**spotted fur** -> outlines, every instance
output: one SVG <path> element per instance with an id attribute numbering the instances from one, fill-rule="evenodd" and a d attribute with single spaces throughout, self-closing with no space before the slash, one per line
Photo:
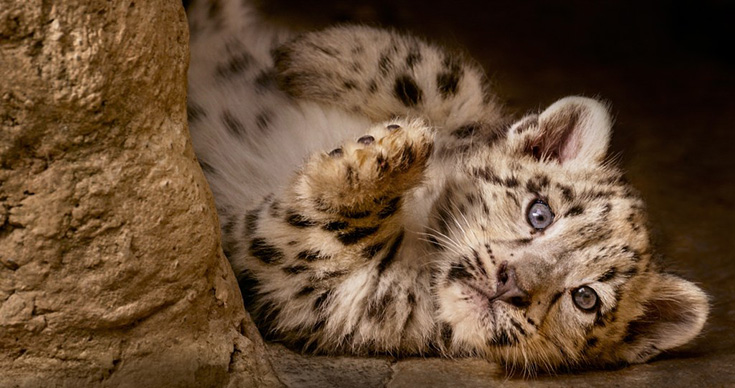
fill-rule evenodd
<path id="1" fill-rule="evenodd" d="M 531 114 L 513 123 L 495 101 L 481 69 L 462 56 L 410 36 L 362 26 L 343 26 L 296 36 L 261 22 L 252 7 L 239 1 L 197 1 L 190 6 L 191 50 L 189 121 L 195 150 L 214 194 L 222 226 L 223 245 L 240 282 L 245 303 L 265 336 L 306 350 L 330 354 L 478 355 L 529 371 L 645 361 L 662 352 L 689 342 L 700 332 L 708 314 L 707 296 L 694 284 L 661 271 L 653 259 L 643 202 L 615 167 L 605 159 L 612 125 L 606 105 L 584 97 L 565 97 L 538 114 Z M 528 210 L 538 202 L 548 205 L 553 222 L 544 228 L 531 225 Z M 584 287 L 598 297 L 582 309 L 574 297 Z"/>

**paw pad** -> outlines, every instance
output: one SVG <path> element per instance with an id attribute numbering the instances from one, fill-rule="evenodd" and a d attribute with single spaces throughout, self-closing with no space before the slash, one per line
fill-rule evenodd
<path id="1" fill-rule="evenodd" d="M 356 141 L 359 143 L 364 145 L 368 145 L 372 144 L 375 140 L 376 139 L 372 136 L 370 135 L 366 135 L 361 137 Z"/>

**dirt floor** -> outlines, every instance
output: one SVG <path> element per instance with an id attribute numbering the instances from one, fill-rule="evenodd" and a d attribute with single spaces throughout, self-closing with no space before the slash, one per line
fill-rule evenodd
<path id="1" fill-rule="evenodd" d="M 304 358 L 272 345 L 275 366 L 284 382 L 292 386 L 459 386 L 516 385 L 721 386 L 735 384 L 735 283 L 735 233 L 731 225 L 735 208 L 735 130 L 735 61 L 733 55 L 735 35 L 728 24 L 735 13 L 734 3 L 714 0 L 685 6 L 663 1 L 635 2 L 536 2 L 493 5 L 485 1 L 456 0 L 452 2 L 414 1 L 324 1 L 268 0 L 266 10 L 291 23 L 315 27 L 335 22 L 356 21 L 408 30 L 445 44 L 462 46 L 485 67 L 503 100 L 514 113 L 538 109 L 565 95 L 578 94 L 609 100 L 616 118 L 612 149 L 628 172 L 628 177 L 647 199 L 654 236 L 671 269 L 700 284 L 712 296 L 712 314 L 703 335 L 690 346 L 642 365 L 616 370 L 543 377 L 532 381 L 508 378 L 494 366 L 481 361 Z"/>

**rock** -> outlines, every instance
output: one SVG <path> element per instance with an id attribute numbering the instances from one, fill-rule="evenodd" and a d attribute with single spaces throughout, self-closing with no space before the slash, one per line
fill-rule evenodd
<path id="1" fill-rule="evenodd" d="M 137 386 L 180 387 L 279 385 L 265 357 L 265 348 L 243 307 L 239 289 L 219 245 L 219 230 L 211 194 L 193 154 L 187 130 L 185 106 L 188 32 L 181 2 L 173 0 L 110 2 L 101 0 L 52 2 L 30 1 L 3 1 L 0 7 L 0 365 L 0 386 Z"/>

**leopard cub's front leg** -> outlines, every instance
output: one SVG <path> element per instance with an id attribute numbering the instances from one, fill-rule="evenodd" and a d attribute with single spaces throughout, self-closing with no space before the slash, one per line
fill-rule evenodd
<path id="1" fill-rule="evenodd" d="M 383 218 L 396 206 L 403 192 L 417 185 L 423 174 L 424 168 L 433 146 L 431 131 L 419 120 L 411 122 L 392 122 L 371 128 L 368 133 L 353 142 L 349 142 L 327 153 L 321 153 L 313 156 L 299 173 L 290 194 L 295 206 L 308 213 L 314 213 L 315 217 L 334 215 L 347 219 L 360 219 L 375 216 Z"/>
<path id="2" fill-rule="evenodd" d="M 257 323 L 276 338 L 294 342 L 303 341 L 327 349 L 335 349 L 345 346 L 360 346 L 349 341 L 369 341 L 352 335 L 370 307 L 368 287 L 364 282 L 395 256 L 403 238 L 402 208 L 406 194 L 420 183 L 433 147 L 433 131 L 420 121 L 396 120 L 372 127 L 365 135 L 334 150 L 313 155 L 297 173 L 289 187 L 281 195 L 266 197 L 260 206 L 245 215 L 242 228 L 232 228 L 234 237 L 245 236 L 245 240 L 235 244 L 231 259 L 243 286 L 243 294 Z"/>

